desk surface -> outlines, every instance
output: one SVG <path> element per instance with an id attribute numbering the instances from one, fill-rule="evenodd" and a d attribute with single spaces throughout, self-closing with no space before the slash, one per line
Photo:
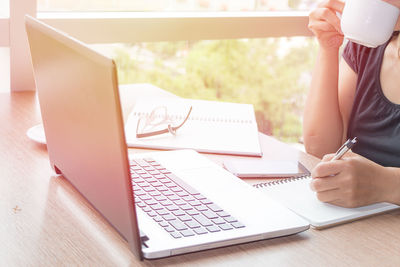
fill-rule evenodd
<path id="1" fill-rule="evenodd" d="M 36 96 L 32 91 L 21 93 L 0 93 L 0 120 L 2 124 L 0 131 L 0 231 L 0 266 L 11 266 L 99 265 L 106 266 L 173 266 L 177 265 L 216 266 L 348 266 L 400 266 L 400 211 L 393 212 L 319 231 L 313 229 L 296 235 L 195 253 L 156 260 L 139 262 L 129 250 L 127 244 L 118 234 L 65 179 L 54 177 L 49 165 L 46 147 L 35 143 L 27 138 L 25 133 L 31 126 L 40 123 L 40 113 Z M 298 159 L 310 169 L 317 163 L 317 159 L 296 150 L 268 136 L 260 135 L 265 158 Z M 135 90 L 131 88 L 123 101 L 125 115 L 129 109 L 129 98 Z M 212 159 L 220 163 L 227 156 L 207 155 Z M 144 150 L 132 150 L 136 152 L 144 152 Z M 154 92 L 148 89 L 149 95 Z"/>

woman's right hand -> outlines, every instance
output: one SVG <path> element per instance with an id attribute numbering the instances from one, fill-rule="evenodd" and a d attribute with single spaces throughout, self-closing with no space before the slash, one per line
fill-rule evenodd
<path id="1" fill-rule="evenodd" d="M 337 17 L 336 12 L 342 13 L 344 6 L 344 2 L 337 0 L 325 0 L 319 4 L 318 7 L 311 11 L 309 15 L 309 21 L 308 28 L 313 32 L 317 39 L 322 49 L 326 49 L 329 50 L 334 49 L 338 49 L 342 45 L 344 36 L 341 30 L 340 23 L 340 19 Z"/>

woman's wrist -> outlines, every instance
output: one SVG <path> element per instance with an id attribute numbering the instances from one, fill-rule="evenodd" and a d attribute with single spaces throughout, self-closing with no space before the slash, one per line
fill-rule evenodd
<path id="1" fill-rule="evenodd" d="M 320 46 L 319 53 L 321 57 L 330 57 L 328 58 L 335 57 L 333 58 L 338 59 L 339 53 L 339 48 L 325 47 Z"/>
<path id="2" fill-rule="evenodd" d="M 380 186 L 382 186 L 381 202 L 387 202 L 395 204 L 400 205 L 400 168 L 390 167 L 384 167 L 385 171 L 385 173 L 383 176 L 384 179 L 377 179 L 381 183 Z"/>

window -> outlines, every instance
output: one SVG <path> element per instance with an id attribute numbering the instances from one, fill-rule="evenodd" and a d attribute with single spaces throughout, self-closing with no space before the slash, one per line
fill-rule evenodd
<path id="1" fill-rule="evenodd" d="M 40 12 L 47 11 L 130 11 L 276 11 L 299 10 L 308 10 L 311 5 L 315 4 L 318 0 L 230 0 L 153 0 L 149 1 L 145 0 L 134 1 L 130 0 L 116 0 L 112 1 L 106 0 L 95 1 L 89 0 L 72 1 L 66 0 L 38 0 L 38 9 Z"/>
<path id="2" fill-rule="evenodd" d="M 316 43 L 307 27 L 308 19 L 307 12 L 318 0 L 132 0 L 74 0 L 25 0 L 33 6 L 29 9 L 41 20 L 91 45 L 102 52 L 111 54 L 116 60 L 119 70 L 120 83 L 148 82 L 184 97 L 253 103 L 255 107 L 260 130 L 286 141 L 298 141 L 301 134 L 301 117 L 305 93 L 309 83 L 312 63 L 315 55 Z M 11 67 L 11 73 L 18 72 L 20 68 Z M 11 53 L 11 66 L 13 61 L 15 53 Z"/>
<path id="3" fill-rule="evenodd" d="M 117 64 L 120 84 L 129 83 L 150 83 L 182 97 L 235 102 L 252 103 L 255 109 L 259 130 L 287 142 L 298 142 L 301 136 L 301 121 L 305 95 L 311 79 L 311 69 L 315 59 L 317 44 L 313 38 L 305 37 L 296 37 L 290 38 L 282 37 L 280 38 L 245 39 L 202 41 L 159 42 L 103 45 L 94 45 L 93 48 L 102 53 L 114 58 Z"/>
<path id="4" fill-rule="evenodd" d="M 9 0 L 0 0 L 0 18 L 8 18 L 9 16 Z"/>

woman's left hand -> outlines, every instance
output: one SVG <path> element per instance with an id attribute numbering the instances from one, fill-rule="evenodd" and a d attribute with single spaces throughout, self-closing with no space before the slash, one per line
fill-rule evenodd
<path id="1" fill-rule="evenodd" d="M 317 198 L 321 201 L 344 207 L 357 207 L 379 202 L 386 201 L 390 190 L 386 187 L 390 184 L 381 181 L 389 175 L 395 175 L 394 168 L 386 168 L 371 161 L 355 153 L 349 151 L 341 160 L 329 161 L 333 158 L 334 154 L 326 155 L 320 163 L 313 169 L 311 174 L 313 179 L 310 184 L 311 189 L 316 192 Z"/>
<path id="2" fill-rule="evenodd" d="M 400 8 L 400 0 L 381 0 L 383 1 L 393 5 L 399 8 Z"/>

